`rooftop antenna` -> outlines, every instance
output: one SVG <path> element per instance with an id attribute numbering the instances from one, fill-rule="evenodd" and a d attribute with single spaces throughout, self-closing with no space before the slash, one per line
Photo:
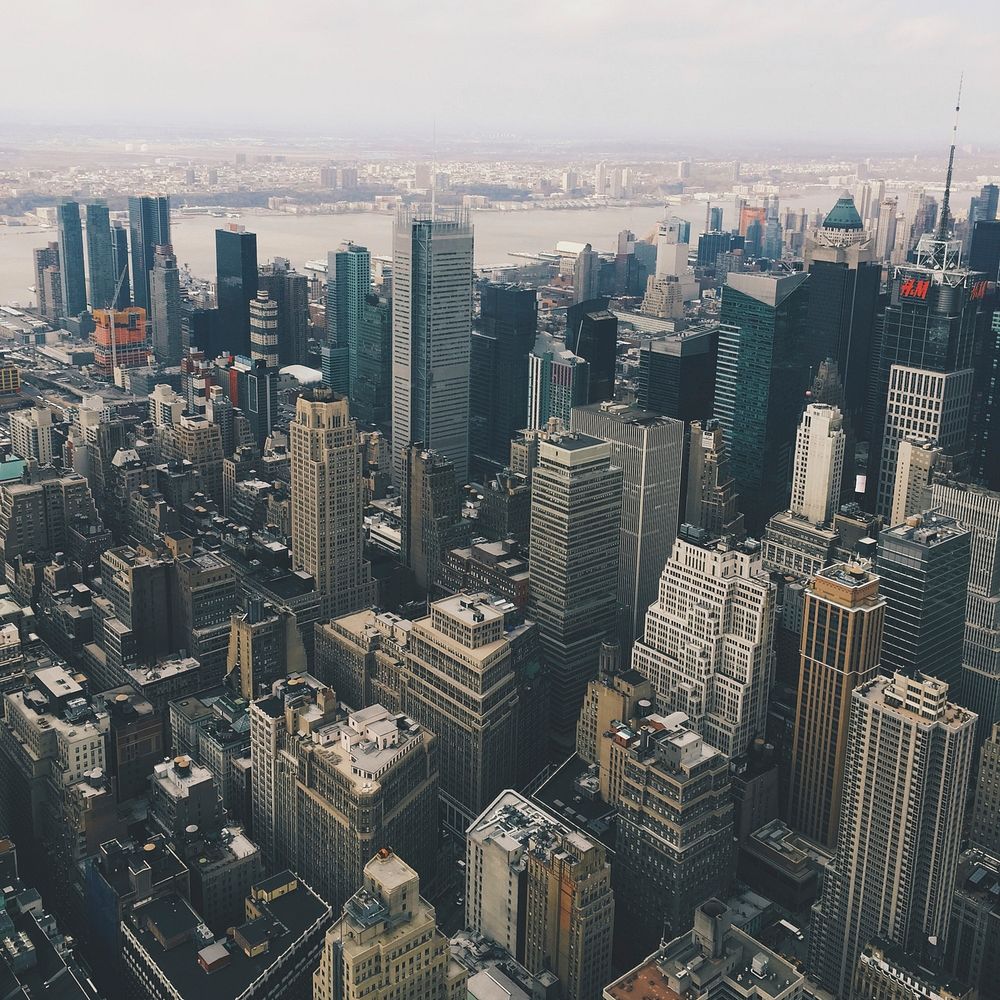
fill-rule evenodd
<path id="1" fill-rule="evenodd" d="M 431 185 L 431 220 L 436 221 L 436 176 L 437 172 L 436 167 L 436 117 L 432 119 L 432 162 Z"/>
<path id="2" fill-rule="evenodd" d="M 711 206 L 711 200 L 712 199 L 708 198 L 706 204 L 706 214 L 705 231 L 707 234 L 710 230 Z"/>
<path id="3" fill-rule="evenodd" d="M 950 193 L 953 171 L 953 166 L 957 137 L 957 132 L 961 98 L 962 85 L 964 77 L 964 71 L 960 76 L 960 80 L 955 110 L 955 119 L 951 144 L 941 213 L 938 232 L 938 240 L 946 240 L 948 234 Z"/>

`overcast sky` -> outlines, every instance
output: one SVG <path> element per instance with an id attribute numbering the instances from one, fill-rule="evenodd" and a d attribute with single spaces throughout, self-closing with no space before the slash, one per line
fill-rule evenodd
<path id="1" fill-rule="evenodd" d="M 434 118 L 442 135 L 501 132 L 554 137 L 685 140 L 869 141 L 908 148 L 947 140 L 959 72 L 966 72 L 960 141 L 1000 147 L 1000 21 L 995 0 L 635 0 L 228 0 L 9 0 L 0 68 L 0 122 L 218 127 L 221 133 L 244 129 L 301 129 L 328 135 L 427 133 Z"/>

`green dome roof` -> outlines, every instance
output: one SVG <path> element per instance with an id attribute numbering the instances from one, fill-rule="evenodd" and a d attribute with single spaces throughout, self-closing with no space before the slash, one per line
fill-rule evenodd
<path id="1" fill-rule="evenodd" d="M 838 200 L 833 208 L 826 217 L 823 224 L 824 228 L 846 230 L 863 230 L 863 222 L 856 208 L 853 198 L 846 193 Z"/>

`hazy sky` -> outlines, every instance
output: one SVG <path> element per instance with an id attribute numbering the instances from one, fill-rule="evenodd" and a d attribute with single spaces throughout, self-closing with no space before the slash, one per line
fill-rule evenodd
<path id="1" fill-rule="evenodd" d="M 427 133 L 434 118 L 442 135 L 505 132 L 533 136 L 735 141 L 751 138 L 840 142 L 862 140 L 908 147 L 947 141 L 959 71 L 966 72 L 960 140 L 1000 147 L 1000 27 L 995 0 L 686 0 L 287 0 L 33 0 L 6 4 L 6 39 L 0 64 L 0 122 L 194 126 L 220 129 L 305 129 L 325 135 Z"/>

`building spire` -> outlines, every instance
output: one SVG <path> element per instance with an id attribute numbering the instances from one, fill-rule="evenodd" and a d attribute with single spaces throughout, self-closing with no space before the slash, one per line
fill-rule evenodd
<path id="1" fill-rule="evenodd" d="M 964 72 L 960 78 L 955 110 L 956 114 L 953 129 L 952 141 L 950 149 L 946 180 L 938 231 L 938 239 L 943 240 L 947 239 L 950 213 L 949 208 L 954 158 L 957 139 L 957 132 L 960 107 L 962 84 L 964 76 Z"/>

